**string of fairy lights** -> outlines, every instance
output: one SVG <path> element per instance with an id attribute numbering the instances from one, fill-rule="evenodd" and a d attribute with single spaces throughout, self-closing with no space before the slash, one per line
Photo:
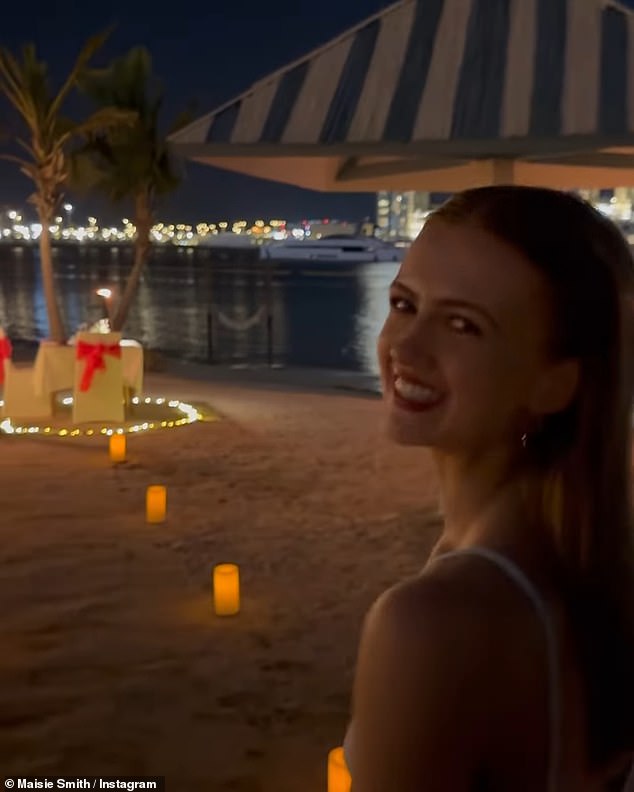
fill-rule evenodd
<path id="1" fill-rule="evenodd" d="M 66 437 L 88 437 L 99 435 L 109 437 L 116 434 L 135 434 L 164 429 L 171 429 L 201 421 L 204 417 L 197 408 L 190 404 L 174 399 L 169 400 L 163 397 L 155 398 L 148 397 L 142 398 L 134 397 L 131 404 L 138 405 L 143 404 L 169 408 L 182 415 L 182 417 L 171 419 L 158 419 L 140 422 L 127 426 L 102 426 L 98 428 L 59 427 L 46 424 L 17 425 L 9 418 L 0 421 L 0 432 L 11 435 L 36 435 Z M 66 397 L 61 402 L 67 406 L 72 405 L 73 397 Z M 5 404 L 0 399 L 0 408 Z"/>

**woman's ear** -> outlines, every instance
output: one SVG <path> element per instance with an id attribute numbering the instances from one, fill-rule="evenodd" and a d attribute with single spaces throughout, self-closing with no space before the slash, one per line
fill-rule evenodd
<path id="1" fill-rule="evenodd" d="M 560 412 L 568 407 L 573 400 L 577 392 L 580 376 L 580 365 L 578 359 L 568 359 L 550 365 L 544 372 L 534 389 L 530 404 L 532 412 L 544 415 Z"/>

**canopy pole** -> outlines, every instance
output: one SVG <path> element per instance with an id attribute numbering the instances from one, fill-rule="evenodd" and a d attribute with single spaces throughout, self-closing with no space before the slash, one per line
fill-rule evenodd
<path id="1" fill-rule="evenodd" d="M 515 165 L 514 161 L 506 159 L 493 159 L 491 162 L 491 185 L 511 185 L 516 183 L 515 176 Z"/>

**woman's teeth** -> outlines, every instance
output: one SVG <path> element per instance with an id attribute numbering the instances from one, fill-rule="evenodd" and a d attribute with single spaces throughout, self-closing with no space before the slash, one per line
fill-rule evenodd
<path id="1" fill-rule="evenodd" d="M 409 382 L 400 377 L 397 377 L 394 384 L 395 389 L 399 396 L 409 401 L 424 404 L 432 404 L 438 401 L 442 398 L 442 394 L 430 388 Z"/>

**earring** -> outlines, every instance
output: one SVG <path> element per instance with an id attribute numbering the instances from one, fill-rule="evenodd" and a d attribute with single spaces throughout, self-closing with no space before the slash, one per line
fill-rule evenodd
<path id="1" fill-rule="evenodd" d="M 534 421 L 532 426 L 526 431 L 521 435 L 521 442 L 524 449 L 526 451 L 529 441 L 529 440 L 533 441 L 539 436 L 542 430 L 543 426 L 543 418 L 539 418 Z"/>

